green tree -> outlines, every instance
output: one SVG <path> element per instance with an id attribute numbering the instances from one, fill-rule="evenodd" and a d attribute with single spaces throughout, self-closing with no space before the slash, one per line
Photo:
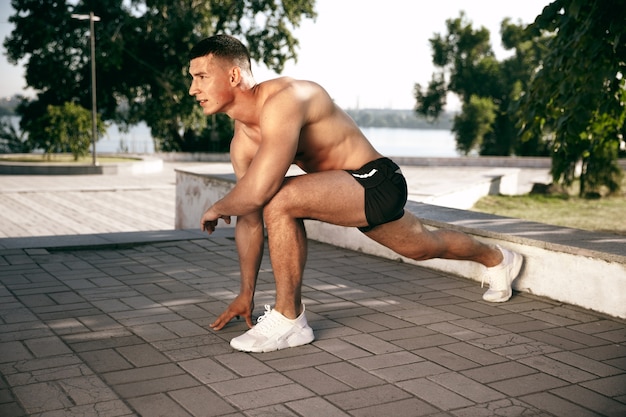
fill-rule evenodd
<path id="1" fill-rule="evenodd" d="M 623 0 L 556 0 L 545 8 L 528 30 L 531 36 L 541 36 L 545 33 L 550 34 L 542 64 L 523 99 L 522 110 L 524 136 L 552 136 L 554 140 L 552 150 L 552 174 L 554 181 L 570 186 L 576 178 L 580 166 L 580 195 L 596 195 L 606 189 L 611 193 L 619 190 L 622 173 L 617 164 L 621 136 L 624 132 L 624 121 L 626 117 L 626 87 L 624 77 L 626 73 L 626 10 Z"/>
<path id="2" fill-rule="evenodd" d="M 463 108 L 461 113 L 455 117 L 452 131 L 455 132 L 457 140 L 457 150 L 467 155 L 473 149 L 483 142 L 486 135 L 492 132 L 497 109 L 492 99 L 472 95 L 468 103 L 463 103 Z"/>
<path id="3" fill-rule="evenodd" d="M 475 29 L 462 11 L 458 18 L 446 20 L 447 34 L 435 34 L 430 40 L 433 62 L 437 69 L 426 88 L 419 84 L 415 84 L 416 112 L 432 120 L 437 119 L 445 107 L 447 93 L 457 94 L 462 103 L 461 114 L 455 118 L 453 130 L 457 140 L 457 149 L 466 154 L 476 150 L 482 155 L 536 155 L 546 154 L 546 146 L 540 141 L 521 143 L 515 126 L 519 117 L 515 104 L 537 65 L 541 49 L 534 46 L 523 25 L 511 23 L 510 19 L 505 19 L 500 26 L 504 48 L 513 51 L 512 56 L 500 62 L 495 57 L 490 42 L 490 32 L 485 28 Z"/>
<path id="4" fill-rule="evenodd" d="M 0 117 L 0 153 L 26 153 L 32 151 L 32 146 L 27 140 L 27 136 L 12 123 L 10 116 Z"/>
<path id="5" fill-rule="evenodd" d="M 296 58 L 297 39 L 293 37 L 292 30 L 300 25 L 302 18 L 315 18 L 314 0 L 258 0 L 250 1 L 228 0 L 123 0 L 69 1 L 11 0 L 16 13 L 8 18 L 16 27 L 4 42 L 8 58 L 13 64 L 26 58 L 26 82 L 38 92 L 35 100 L 23 102 L 18 108 L 22 129 L 30 132 L 31 127 L 46 111 L 48 105 L 61 105 L 66 102 L 76 102 L 91 109 L 89 46 L 86 22 L 70 18 L 71 13 L 85 14 L 92 10 L 101 20 L 95 23 L 97 78 L 97 109 L 104 119 L 130 126 L 144 120 L 150 128 L 158 149 L 179 150 L 195 149 L 215 131 L 228 136 L 232 130 L 225 121 L 216 119 L 217 126 L 213 127 L 188 93 L 187 54 L 196 41 L 219 32 L 236 36 L 249 46 L 253 59 L 278 72 L 282 71 L 287 60 Z"/>
<path id="6" fill-rule="evenodd" d="M 35 130 L 39 134 L 31 140 L 37 144 L 38 148 L 43 149 L 45 154 L 49 156 L 53 153 L 70 152 L 76 160 L 89 154 L 89 149 L 92 142 L 92 116 L 91 111 L 86 109 L 79 105 L 72 103 L 65 103 L 61 106 L 48 106 L 46 114 L 37 121 Z M 98 138 L 106 132 L 106 126 L 98 116 L 96 127 Z"/>

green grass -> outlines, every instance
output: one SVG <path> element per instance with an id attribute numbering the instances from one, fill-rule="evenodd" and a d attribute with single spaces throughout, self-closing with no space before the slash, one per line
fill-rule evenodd
<path id="1" fill-rule="evenodd" d="M 536 195 L 506 196 L 487 196 L 480 199 L 471 210 L 475 211 L 522 219 L 554 225 L 570 227 L 585 230 L 606 232 L 621 235 L 626 235 L 626 196 L 623 192 L 621 195 L 606 197 L 598 199 L 585 199 L 570 195 Z M 626 191 L 626 183 L 623 187 Z"/>
<path id="2" fill-rule="evenodd" d="M 33 154 L 20 154 L 18 155 L 12 155 L 0 156 L 0 161 L 12 162 L 35 163 L 44 163 L 75 164 L 80 165 L 91 164 L 93 160 L 91 155 L 81 157 L 76 162 L 71 154 L 53 154 L 49 155 Z M 97 160 L 99 164 L 131 162 L 139 160 L 138 158 L 110 156 L 97 156 Z"/>

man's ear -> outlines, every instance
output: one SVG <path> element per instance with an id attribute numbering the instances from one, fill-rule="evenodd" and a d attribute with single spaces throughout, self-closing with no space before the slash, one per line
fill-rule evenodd
<path id="1" fill-rule="evenodd" d="M 230 74 L 230 82 L 232 86 L 236 86 L 240 83 L 242 78 L 241 73 L 241 68 L 237 66 L 236 66 L 231 69 Z"/>

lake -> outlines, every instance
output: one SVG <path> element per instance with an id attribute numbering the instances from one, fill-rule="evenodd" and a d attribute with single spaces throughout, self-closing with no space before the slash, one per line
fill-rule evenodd
<path id="1" fill-rule="evenodd" d="M 460 157 L 455 148 L 456 144 L 453 133 L 447 130 L 429 129 L 413 129 L 391 128 L 366 127 L 361 129 L 378 151 L 386 156 L 415 157 Z M 116 125 L 111 125 L 108 129 L 106 135 L 97 144 L 97 153 L 121 153 L 119 152 L 146 154 L 154 153 L 154 146 L 149 129 L 144 122 L 130 128 L 128 132 L 120 132 Z M 11 117 L 12 122 L 19 127 L 19 117 Z"/>
<path id="2" fill-rule="evenodd" d="M 424 129 L 380 128 L 368 127 L 361 129 L 378 151 L 387 156 L 420 157 L 460 157 L 455 148 L 456 144 L 453 133 L 446 130 Z M 144 123 L 131 128 L 128 133 L 119 132 L 117 126 L 112 126 L 108 129 L 107 136 L 100 140 L 97 145 L 97 152 L 113 153 L 123 151 L 134 153 L 154 153 L 154 147 L 149 129 Z"/>

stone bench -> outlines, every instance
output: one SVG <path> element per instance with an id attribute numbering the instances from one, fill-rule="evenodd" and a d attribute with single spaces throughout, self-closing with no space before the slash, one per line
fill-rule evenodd
<path id="1" fill-rule="evenodd" d="M 462 231 L 483 241 L 501 245 L 524 254 L 525 264 L 519 277 L 514 283 L 514 289 L 589 309 L 619 318 L 626 318 L 626 236 L 591 232 L 521 220 L 409 201 L 406 208 L 420 218 L 427 227 L 433 229 L 444 228 Z M 234 185 L 235 179 L 229 167 L 206 166 L 195 170 L 176 170 L 176 229 L 196 228 L 204 210 L 227 193 Z M 436 259 L 418 262 L 402 257 L 362 235 L 358 230 L 312 221 L 305 221 L 308 238 L 341 247 L 373 255 L 426 267 L 458 276 L 479 281 L 482 266 L 471 262 Z"/>

